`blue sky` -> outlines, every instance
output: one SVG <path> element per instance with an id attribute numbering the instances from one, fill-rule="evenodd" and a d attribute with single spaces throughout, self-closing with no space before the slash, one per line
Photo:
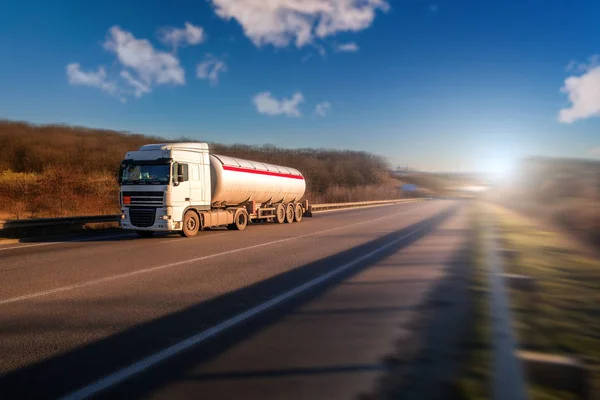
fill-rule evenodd
<path id="1" fill-rule="evenodd" d="M 431 0 L 213 0 L 133 1 L 25 0 L 3 5 L 0 15 L 0 117 L 42 123 L 63 123 L 225 143 L 270 144 L 286 147 L 320 147 L 365 150 L 386 156 L 391 163 L 432 170 L 504 170 L 522 155 L 600 157 L 600 59 L 593 57 L 600 52 L 600 2 L 561 0 Z"/>

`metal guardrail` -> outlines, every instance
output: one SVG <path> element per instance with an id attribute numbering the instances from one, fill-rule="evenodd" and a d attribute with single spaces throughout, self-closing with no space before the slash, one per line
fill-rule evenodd
<path id="1" fill-rule="evenodd" d="M 121 219 L 121 214 L 115 215 L 84 216 L 74 217 L 48 218 L 19 220 L 12 220 L 0 221 L 0 230 L 9 229 L 30 228 L 34 228 L 48 226 L 73 225 L 92 223 L 117 222 Z"/>
<path id="2" fill-rule="evenodd" d="M 14 230 L 21 230 L 56 227 L 81 226 L 91 223 L 119 222 L 121 218 L 121 214 L 113 215 L 80 216 L 74 217 L 46 218 L 17 220 L 10 220 L 0 221 L 0 237 L 2 232 Z M 417 200 L 419 199 L 399 199 L 397 200 L 339 203 L 317 204 L 309 205 L 309 211 L 317 211 L 335 209 L 370 206 L 408 202 Z"/>
<path id="3" fill-rule="evenodd" d="M 498 250 L 495 228 L 488 217 L 484 232 L 486 255 L 486 263 L 488 267 L 489 287 L 489 305 L 491 317 L 491 329 L 493 352 L 492 356 L 493 368 L 492 397 L 495 400 L 527 400 L 527 395 L 524 372 L 520 361 L 517 356 L 517 346 L 513 331 L 513 327 L 506 289 L 504 285 L 503 268 L 503 262 Z"/>
<path id="4" fill-rule="evenodd" d="M 315 204 L 309 205 L 309 211 L 315 212 L 318 211 L 347 208 L 361 207 L 381 205 L 402 203 L 411 202 L 422 200 L 419 198 L 413 198 L 409 199 L 399 199 L 393 200 L 373 201 L 359 202 L 337 203 Z"/>

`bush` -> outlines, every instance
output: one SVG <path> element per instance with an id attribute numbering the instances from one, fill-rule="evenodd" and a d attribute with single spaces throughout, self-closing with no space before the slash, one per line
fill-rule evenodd
<path id="1" fill-rule="evenodd" d="M 115 177 L 109 173 L 90 174 L 74 177 L 69 169 L 62 167 L 50 167 L 40 174 L 15 172 L 6 170 L 0 174 L 0 208 L 3 212 L 5 218 L 54 217 L 78 215 L 101 214 L 117 213 L 119 209 L 118 202 L 118 187 Z"/>
<path id="2" fill-rule="evenodd" d="M 0 172 L 0 199 L 1 209 L 7 211 L 16 218 L 22 218 L 31 208 L 31 204 L 34 198 L 37 193 L 38 179 L 34 173 L 19 173 L 8 170 Z"/>
<path id="3" fill-rule="evenodd" d="M 50 217 L 114 213 L 119 212 L 117 175 L 118 167 L 126 151 L 136 149 L 145 144 L 167 142 L 164 138 L 122 132 L 57 125 L 38 126 L 20 122 L 0 121 L 0 144 L 5 150 L 0 155 L 0 211 L 4 218 Z M 272 145 L 254 146 L 240 144 L 226 145 L 210 143 L 213 153 L 293 167 L 301 171 L 306 178 L 307 186 L 306 198 L 312 202 L 336 202 L 390 199 L 399 197 L 398 182 L 389 178 L 389 168 L 384 158 L 367 152 L 325 149 L 283 149 Z M 177 141 L 194 141 L 183 138 Z"/>

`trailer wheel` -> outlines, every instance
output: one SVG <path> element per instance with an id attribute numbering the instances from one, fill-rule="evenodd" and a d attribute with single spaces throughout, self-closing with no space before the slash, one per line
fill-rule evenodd
<path id="1" fill-rule="evenodd" d="M 137 235 L 140 237 L 145 238 L 149 238 L 153 236 L 154 232 L 152 231 L 136 231 Z"/>
<path id="2" fill-rule="evenodd" d="M 183 228 L 180 232 L 181 236 L 186 237 L 191 237 L 195 236 L 198 232 L 200 227 L 200 223 L 198 215 L 195 211 L 189 210 L 184 214 L 183 224 Z"/>
<path id="3" fill-rule="evenodd" d="M 296 204 L 294 210 L 294 220 L 297 222 L 301 222 L 303 215 L 303 210 L 301 204 Z"/>
<path id="4" fill-rule="evenodd" d="M 284 205 L 282 204 L 278 204 L 275 211 L 276 213 L 275 217 L 275 221 L 280 224 L 285 222 L 286 216 L 286 209 Z"/>
<path id="5" fill-rule="evenodd" d="M 234 223 L 227 226 L 228 229 L 233 230 L 237 230 L 241 231 L 245 229 L 248 223 L 248 217 L 245 211 L 241 211 L 237 213 L 237 214 L 234 218 Z"/>
<path id="6" fill-rule="evenodd" d="M 290 203 L 290 204 L 287 205 L 286 210 L 286 214 L 285 221 L 286 223 L 290 223 L 294 222 L 294 216 L 295 214 L 294 205 Z"/>

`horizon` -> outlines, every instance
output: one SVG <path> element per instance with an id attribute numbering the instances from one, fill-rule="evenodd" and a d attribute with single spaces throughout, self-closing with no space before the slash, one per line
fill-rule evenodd
<path id="1" fill-rule="evenodd" d="M 196 139 L 187 137 L 178 137 L 168 138 L 159 136 L 155 136 L 140 132 L 116 130 L 99 127 L 95 127 L 76 125 L 72 125 L 63 122 L 49 123 L 36 123 L 20 120 L 12 120 L 0 118 L 0 123 L 6 123 L 25 124 L 30 126 L 42 128 L 47 127 L 62 127 L 77 130 L 103 131 L 125 135 L 139 135 L 151 138 L 164 139 L 164 142 L 148 142 L 148 144 L 153 144 L 188 141 L 229 146 L 250 146 L 259 148 L 267 146 L 274 146 L 283 150 L 313 150 L 336 151 L 354 151 L 359 152 L 363 151 L 378 156 L 383 157 L 388 164 L 391 172 L 399 173 L 404 171 L 410 173 L 441 174 L 470 175 L 482 175 L 490 177 L 498 176 L 503 177 L 513 172 L 517 165 L 529 161 L 544 161 L 583 162 L 600 163 L 600 159 L 596 158 L 576 157 L 546 156 L 533 154 L 524 156 L 516 160 L 510 171 L 496 172 L 472 170 L 446 170 L 424 169 L 415 168 L 410 165 L 393 164 L 383 155 L 373 152 L 365 150 L 359 150 L 341 147 L 337 148 L 323 147 L 292 147 L 278 146 L 272 143 L 255 143 L 251 144 L 242 142 L 226 143 L 214 141 L 205 141 L 200 138 Z M 128 149 L 127 151 L 136 150 L 134 149 Z"/>
<path id="2" fill-rule="evenodd" d="M 270 8 L 254 2 L 222 0 L 201 1 L 149 2 L 146 18 L 139 18 L 139 10 L 133 3 L 91 2 L 84 4 L 68 1 L 48 3 L 37 0 L 8 6 L 0 19 L 3 29 L 0 51 L 11 56 L 0 65 L 3 89 L 0 93 L 0 118 L 36 124 L 66 125 L 158 136 L 173 140 L 181 137 L 222 144 L 274 145 L 283 148 L 316 148 L 365 151 L 385 157 L 392 167 L 405 164 L 422 171 L 508 174 L 520 160 L 532 157 L 555 157 L 597 161 L 600 156 L 600 97 L 600 59 L 598 46 L 593 40 L 599 33 L 600 4 L 568 4 L 564 2 L 509 1 L 495 4 L 470 1 L 350 1 L 345 9 L 337 0 L 275 1 Z"/>

